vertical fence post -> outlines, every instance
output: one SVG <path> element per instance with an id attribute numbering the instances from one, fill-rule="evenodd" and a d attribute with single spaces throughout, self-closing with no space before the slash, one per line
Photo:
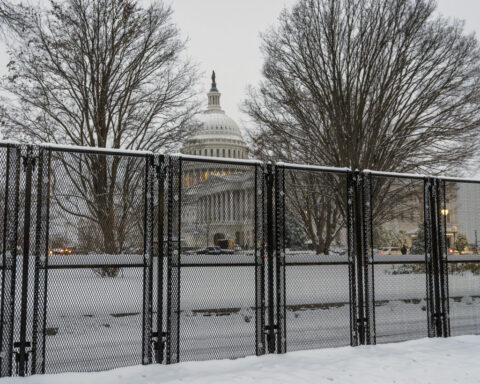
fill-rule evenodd
<path id="1" fill-rule="evenodd" d="M 372 189 L 371 174 L 367 172 L 362 172 L 362 214 L 363 254 L 362 261 L 364 269 L 364 280 L 365 324 L 365 344 L 376 344 L 375 321 L 374 273 L 373 235 L 373 230 L 372 225 L 373 221 L 372 202 Z"/>
<path id="2" fill-rule="evenodd" d="M 258 164 L 255 168 L 255 179 L 254 183 L 255 193 L 255 274 L 256 320 L 256 355 L 261 355 L 265 354 L 265 266 L 265 248 L 264 229 L 265 225 L 264 214 L 264 186 L 265 182 L 264 175 L 264 164 Z"/>
<path id="3" fill-rule="evenodd" d="M 49 220 L 50 177 L 51 151 L 40 147 L 39 151 L 36 212 L 35 264 L 34 285 L 33 291 L 34 297 L 33 301 L 32 358 L 31 374 L 41 374 L 45 373 L 45 343 L 47 292 L 48 266 Z"/>
<path id="4" fill-rule="evenodd" d="M 441 293 L 440 276 L 439 253 L 440 247 L 439 240 L 438 219 L 439 213 L 437 209 L 438 198 L 436 185 L 437 183 L 435 179 L 431 178 L 430 183 L 431 198 L 430 201 L 431 229 L 432 251 L 432 271 L 433 275 L 434 299 L 434 316 L 433 316 L 435 327 L 435 333 L 437 337 L 442 336 L 442 326 Z"/>
<path id="5" fill-rule="evenodd" d="M 28 295 L 30 244 L 31 201 L 32 199 L 32 181 L 35 162 L 35 158 L 33 154 L 33 148 L 26 145 L 23 157 L 23 164 L 26 175 L 25 188 L 25 193 L 23 231 L 23 247 L 22 270 L 21 300 L 20 327 L 20 340 L 18 344 L 18 372 L 19 376 L 25 376 L 28 362 L 28 355 L 27 348 L 31 344 L 26 340 L 27 328 L 27 313 Z"/>
<path id="6" fill-rule="evenodd" d="M 275 227 L 276 281 L 276 307 L 277 339 L 276 341 L 278 353 L 286 353 L 286 307 L 285 266 L 286 257 L 285 252 L 285 184 L 284 175 L 285 171 L 284 167 L 275 166 Z"/>
<path id="7" fill-rule="evenodd" d="M 169 157 L 168 186 L 168 224 L 167 255 L 167 323 L 166 348 L 166 364 L 179 362 L 180 313 L 180 279 L 181 225 L 181 196 L 182 180 L 181 159 L 176 157 Z"/>
<path id="8" fill-rule="evenodd" d="M 157 215 L 157 246 L 156 250 L 157 264 L 157 298 L 156 309 L 157 313 L 156 320 L 156 326 L 157 330 L 156 337 L 156 341 L 154 345 L 154 355 L 156 363 L 162 363 L 164 356 L 164 338 L 166 335 L 163 330 L 163 291 L 164 257 L 164 225 L 165 203 L 165 184 L 166 172 L 165 159 L 163 155 L 155 155 L 155 160 L 157 183 Z"/>
<path id="9" fill-rule="evenodd" d="M 355 194 L 355 217 L 354 221 L 355 233 L 355 248 L 354 255 L 355 255 L 357 287 L 356 286 L 357 296 L 357 317 L 358 341 L 361 345 L 365 344 L 365 313 L 364 290 L 364 276 L 363 249 L 362 240 L 363 240 L 362 231 L 362 178 L 360 173 L 357 169 L 354 174 Z"/>
<path id="10" fill-rule="evenodd" d="M 268 353 L 275 353 L 275 319 L 274 280 L 274 234 L 273 229 L 274 223 L 273 200 L 273 176 L 272 163 L 267 163 L 267 171 L 265 175 L 266 181 L 266 201 L 267 207 L 266 206 L 267 245 L 267 252 L 268 290 L 268 316 L 267 335 Z"/>
<path id="11" fill-rule="evenodd" d="M 144 215 L 144 241 L 143 264 L 143 294 L 142 351 L 142 364 L 146 365 L 152 363 L 152 299 L 153 259 L 153 187 L 155 175 L 154 160 L 153 155 L 145 156 Z"/>
<path id="12" fill-rule="evenodd" d="M 428 337 L 436 337 L 435 314 L 435 303 L 434 284 L 433 261 L 433 250 L 432 227 L 432 216 L 431 212 L 432 198 L 432 183 L 430 178 L 424 178 L 424 226 L 425 256 L 426 278 L 427 315 L 428 331 Z"/>
<path id="13" fill-rule="evenodd" d="M 437 200 L 436 203 L 436 212 L 438 239 L 438 268 L 439 272 L 438 276 L 440 289 L 440 307 L 441 335 L 447 338 L 450 334 L 449 307 L 448 269 L 448 262 L 446 248 L 446 217 L 441 213 L 446 206 L 445 189 L 445 182 L 436 178 L 435 184 Z"/>
<path id="14" fill-rule="evenodd" d="M 173 227 L 173 194 L 172 189 L 173 185 L 172 168 L 172 160 L 169 156 L 167 159 L 168 165 L 168 178 L 167 182 L 168 184 L 167 191 L 168 189 L 167 206 L 167 310 L 166 317 L 167 315 L 166 323 L 166 364 L 171 364 L 171 327 L 172 317 L 171 313 L 172 301 L 172 269 L 171 262 L 173 250 L 173 241 L 172 237 Z"/>
<path id="15" fill-rule="evenodd" d="M 12 146 L 7 148 L 6 160 L 7 164 L 4 215 L 4 223 L 2 264 L 3 268 L 2 273 L 2 289 L 0 333 L 0 377 L 12 376 L 13 368 L 13 349 L 14 319 L 15 303 L 16 281 L 17 257 L 18 224 L 19 220 L 19 195 L 20 173 L 20 147 Z"/>
<path id="16" fill-rule="evenodd" d="M 358 334 L 357 311 L 357 296 L 356 273 L 355 242 L 355 218 L 354 214 L 355 210 L 355 192 L 354 175 L 350 170 L 347 174 L 347 192 L 346 196 L 347 212 L 347 231 L 348 253 L 349 292 L 350 310 L 350 338 L 351 346 L 355 346 L 358 345 Z"/>

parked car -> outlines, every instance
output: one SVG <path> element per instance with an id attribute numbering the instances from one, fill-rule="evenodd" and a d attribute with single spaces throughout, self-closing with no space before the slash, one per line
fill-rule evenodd
<path id="1" fill-rule="evenodd" d="M 209 246 L 209 247 L 196 251 L 197 254 L 205 254 L 214 255 L 218 255 L 222 253 L 222 249 L 220 247 L 216 246 Z"/>
<path id="2" fill-rule="evenodd" d="M 214 255 L 220 254 L 222 253 L 222 249 L 220 247 L 216 246 L 210 246 L 212 247 L 207 247 L 207 254 Z"/>
<path id="3" fill-rule="evenodd" d="M 400 255 L 402 254 L 401 249 L 400 247 L 380 247 L 379 250 L 379 254 L 384 255 Z"/>

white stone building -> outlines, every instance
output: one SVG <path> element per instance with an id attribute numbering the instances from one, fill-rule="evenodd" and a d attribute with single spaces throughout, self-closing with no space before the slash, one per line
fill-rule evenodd
<path id="1" fill-rule="evenodd" d="M 218 244 L 218 239 L 231 240 L 243 248 L 251 248 L 254 243 L 254 167 L 235 164 L 223 164 L 219 162 L 184 161 L 182 167 L 183 184 L 182 205 L 182 237 L 184 241 L 184 247 L 194 249 Z M 248 159 L 248 148 L 236 123 L 221 109 L 220 102 L 221 93 L 217 90 L 213 71 L 211 88 L 208 94 L 208 107 L 200 116 L 200 125 L 193 135 L 186 140 L 181 149 L 181 153 L 193 155 L 231 159 Z"/>

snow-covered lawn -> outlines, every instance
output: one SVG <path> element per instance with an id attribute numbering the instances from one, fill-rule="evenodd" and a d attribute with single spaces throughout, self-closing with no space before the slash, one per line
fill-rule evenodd
<path id="1" fill-rule="evenodd" d="M 424 339 L 392 344 L 351 348 L 352 347 L 293 352 L 283 355 L 273 355 L 258 357 L 250 357 L 234 360 L 227 360 L 196 362 L 188 362 L 167 366 L 154 365 L 146 366 L 136 366 L 96 373 L 67 373 L 55 375 L 33 376 L 26 378 L 7 378 L 0 380 L 1 384 L 85 384 L 100 384 L 193 383 L 202 384 L 253 383 L 257 384 L 264 383 L 280 384 L 285 383 L 332 383 L 345 384 L 350 383 L 361 384 L 414 383 L 429 384 L 458 383 L 467 384 L 480 382 L 480 365 L 478 361 L 480 354 L 480 336 L 461 336 L 445 339 Z"/>
<path id="2" fill-rule="evenodd" d="M 47 373 L 90 371 L 96 371 L 140 364 L 142 343 L 142 298 L 143 290 L 142 267 L 124 269 L 117 278 L 101 278 L 89 269 L 72 269 L 50 270 L 48 278 L 47 327 L 45 364 Z M 255 354 L 255 267 L 233 267 L 182 268 L 180 315 L 180 361 L 186 361 L 244 357 Z M 286 322 L 288 351 L 337 347 L 350 345 L 348 269 L 346 265 L 299 266 L 290 265 L 286 269 Z M 378 344 L 427 337 L 426 282 L 424 273 L 398 273 L 404 267 L 400 265 L 375 265 L 375 309 L 376 339 Z M 480 334 L 480 276 L 468 271 L 449 274 L 451 335 Z M 83 262 L 105 262 L 105 257 L 83 255 L 64 257 L 52 257 L 52 264 Z M 115 262 L 141 262 L 141 255 L 115 256 Z M 219 260 L 210 255 L 203 260 L 213 263 Z M 28 323 L 28 337 L 31 341 L 32 323 Z M 251 256 L 245 255 L 241 262 L 251 262 Z M 188 263 L 194 256 L 186 256 L 182 259 Z M 19 307 L 14 320 L 19 323 Z M 17 326 L 14 339 L 19 339 Z M 156 304 L 156 291 L 152 301 Z M 31 314 L 32 303 L 30 299 L 29 306 Z M 155 318 L 153 324 L 156 331 Z"/>

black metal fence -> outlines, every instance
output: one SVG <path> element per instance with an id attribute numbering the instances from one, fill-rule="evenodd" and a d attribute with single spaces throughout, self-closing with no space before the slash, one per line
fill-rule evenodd
<path id="1" fill-rule="evenodd" d="M 95 371 L 130 365 L 241 357 L 306 349 L 400 341 L 424 337 L 480 333 L 480 259 L 476 234 L 480 226 L 480 182 L 465 180 L 279 163 L 267 165 L 259 161 L 185 156 L 166 156 L 149 153 L 67 147 L 0 144 L 0 233 L 1 239 L 0 376 L 73 371 Z"/>

